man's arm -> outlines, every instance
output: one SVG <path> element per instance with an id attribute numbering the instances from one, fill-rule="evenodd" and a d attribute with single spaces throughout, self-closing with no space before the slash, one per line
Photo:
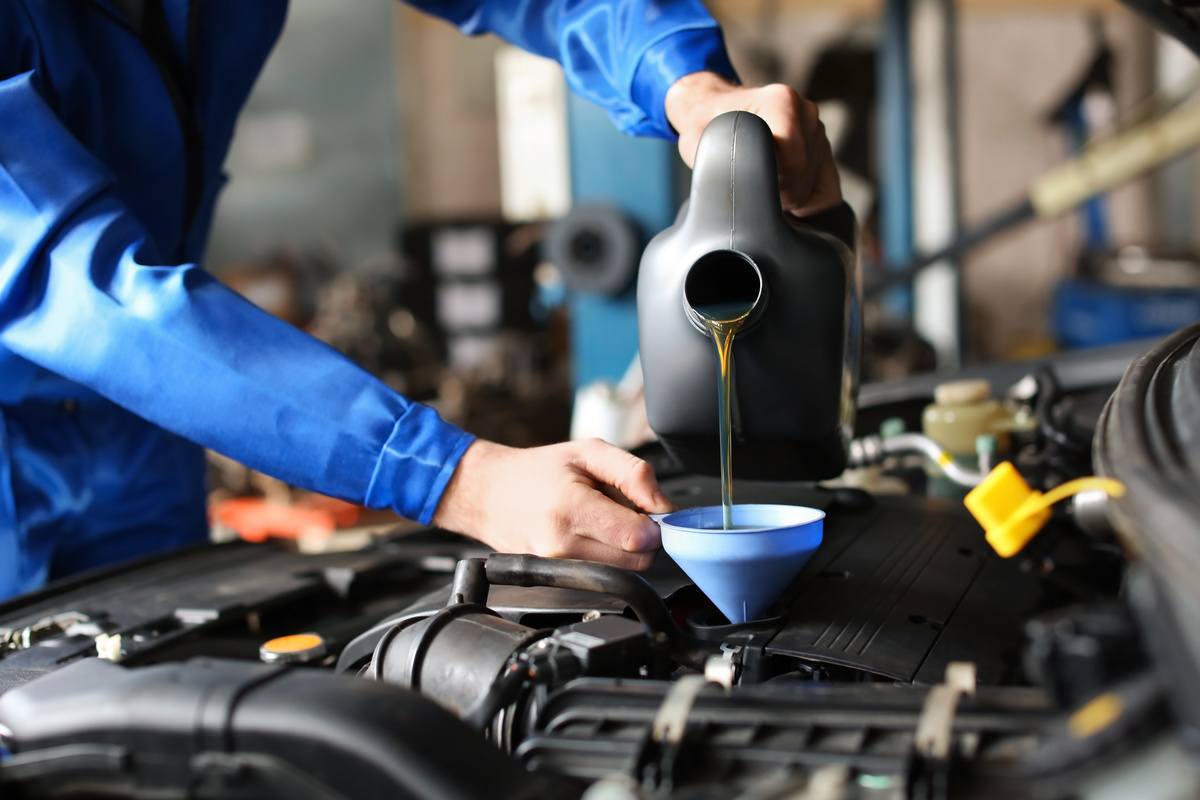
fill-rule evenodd
<path id="1" fill-rule="evenodd" d="M 14 122 L 0 128 L 0 346 L 83 385 L 164 428 L 290 483 L 429 523 L 437 511 L 439 524 L 479 538 L 498 549 L 591 558 L 644 568 L 657 544 L 657 529 L 648 519 L 607 498 L 600 487 L 613 486 L 647 511 L 667 508 L 645 463 L 602 442 L 589 442 L 520 451 L 481 441 L 442 420 L 433 409 L 405 399 L 330 348 L 252 305 L 193 264 L 169 265 L 160 260 L 144 229 L 113 193 L 111 176 L 62 123 L 37 89 L 32 71 L 0 80 L 0 118 Z"/>
<path id="2" fill-rule="evenodd" d="M 618 127 L 627 133 L 673 138 L 674 134 L 664 108 L 666 91 L 679 77 L 706 70 L 736 81 L 736 74 L 728 59 L 719 27 L 699 0 L 462 0 L 406 0 L 410 5 L 447 20 L 469 35 L 492 33 L 528 51 L 554 60 L 563 66 L 568 83 L 575 92 L 604 108 Z"/>
<path id="3" fill-rule="evenodd" d="M 780 84 L 757 87 L 742 87 L 725 49 L 720 28 L 699 0 L 407 0 L 411 5 L 447 20 L 469 34 L 493 33 L 526 50 L 559 61 L 573 91 L 605 108 L 616 125 L 628 133 L 679 139 L 680 156 L 690 167 L 701 133 L 713 117 L 730 110 L 747 110 L 762 116 L 775 135 L 779 155 L 781 200 L 786 209 L 800 215 L 828 208 L 842 200 L 831 150 L 813 103 L 803 100 L 792 88 Z"/>
<path id="4" fill-rule="evenodd" d="M 114 195 L 109 174 L 67 130 L 37 90 L 32 72 L 0 80 L 0 118 L 11 121 L 0 129 L 0 344 L 22 357 L 88 387 L 158 425 L 297 485 L 427 521 L 471 437 L 441 420 L 433 410 L 403 398 L 317 340 L 261 311 L 193 264 L 164 265 L 140 224 Z"/>

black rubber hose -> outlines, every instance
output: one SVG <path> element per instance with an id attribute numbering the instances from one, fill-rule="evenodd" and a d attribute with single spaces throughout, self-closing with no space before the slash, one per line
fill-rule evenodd
<path id="1" fill-rule="evenodd" d="M 1082 735 L 1069 731 L 1068 724 L 1069 713 L 1064 713 L 1063 719 L 1044 728 L 1038 747 L 1010 762 L 999 764 L 977 764 L 964 767 L 962 778 L 969 783 L 955 787 L 962 795 L 990 797 L 1048 797 L 1071 796 L 1082 782 L 1154 738 L 1171 730 L 1171 720 L 1158 676 L 1146 672 L 1110 688 L 1104 693 L 1116 700 L 1119 716 L 1098 730 Z"/>
<path id="2" fill-rule="evenodd" d="M 1057 405 L 1064 395 L 1054 369 L 1044 365 L 1036 371 L 1035 376 L 1038 388 L 1035 410 L 1039 433 L 1051 442 L 1070 452 L 1087 456 L 1090 450 L 1090 441 L 1078 438 L 1067 424 L 1060 423 L 1057 417 Z"/>
<path id="3" fill-rule="evenodd" d="M 675 657 L 692 666 L 702 669 L 704 658 L 698 647 L 674 622 L 666 605 L 646 580 L 632 572 L 612 566 L 582 560 L 554 559 L 522 554 L 493 554 L 486 560 L 485 571 L 489 584 L 529 587 L 541 586 L 601 593 L 611 595 L 626 602 L 641 622 L 654 633 L 664 635 Z"/>

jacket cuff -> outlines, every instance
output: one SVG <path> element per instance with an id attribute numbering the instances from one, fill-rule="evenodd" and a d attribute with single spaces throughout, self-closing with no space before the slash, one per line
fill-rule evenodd
<path id="1" fill-rule="evenodd" d="M 443 420 L 433 408 L 414 402 L 399 418 L 383 448 L 367 491 L 365 504 L 372 508 L 390 508 L 400 515 L 424 525 L 430 524 L 447 485 L 463 455 L 476 437 Z"/>
<path id="2" fill-rule="evenodd" d="M 651 43 L 642 54 L 630 88 L 631 98 L 647 117 L 637 128 L 637 134 L 676 140 L 678 135 L 667 119 L 665 108 L 665 97 L 670 87 L 679 79 L 694 72 L 711 71 L 736 82 L 740 81 L 727 53 L 720 28 L 714 24 L 672 32 Z"/>

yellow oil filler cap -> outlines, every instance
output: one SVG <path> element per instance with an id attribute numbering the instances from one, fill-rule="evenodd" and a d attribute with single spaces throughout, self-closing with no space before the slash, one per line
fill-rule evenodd
<path id="1" fill-rule="evenodd" d="M 1126 489 L 1119 481 L 1098 477 L 1088 477 L 1069 481 L 1045 493 L 1030 488 L 1011 462 L 1005 461 L 996 466 L 983 481 L 966 495 L 964 504 L 984 530 L 986 540 L 999 555 L 1006 558 L 1019 553 L 1044 526 L 1051 516 L 1051 506 L 1065 498 L 1084 491 L 1100 490 L 1113 497 L 1121 497 Z"/>

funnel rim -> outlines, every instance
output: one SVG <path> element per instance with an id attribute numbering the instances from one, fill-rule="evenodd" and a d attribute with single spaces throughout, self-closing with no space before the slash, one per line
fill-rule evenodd
<path id="1" fill-rule="evenodd" d="M 702 514 L 707 511 L 720 515 L 721 505 L 698 506 L 682 509 L 664 514 L 653 515 L 652 518 L 662 526 L 677 531 L 701 534 L 715 534 L 719 535 L 763 533 L 795 529 L 821 522 L 827 517 L 825 510 L 808 506 L 785 504 L 740 503 L 733 506 L 736 514 L 736 509 L 751 509 L 792 514 L 804 512 L 802 516 L 782 524 L 766 525 L 749 527 L 740 526 L 733 530 L 718 528 L 701 528 L 671 522 L 671 518 L 683 514 Z"/>

